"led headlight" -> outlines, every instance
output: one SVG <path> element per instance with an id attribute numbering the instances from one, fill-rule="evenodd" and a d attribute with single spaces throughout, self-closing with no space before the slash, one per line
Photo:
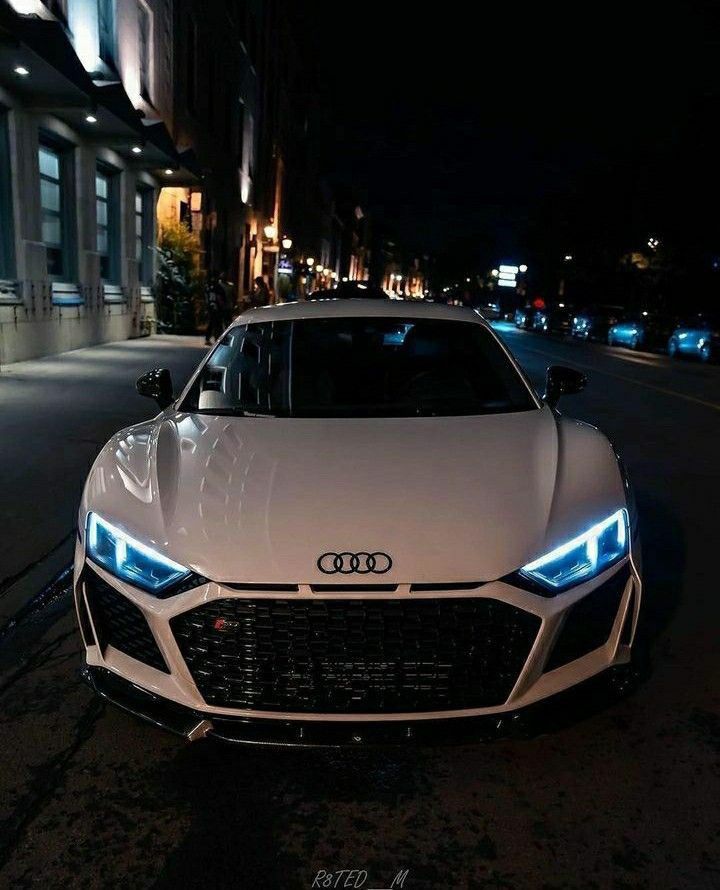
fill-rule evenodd
<path id="1" fill-rule="evenodd" d="M 91 512 L 87 516 L 86 537 L 86 552 L 89 558 L 120 579 L 151 593 L 158 594 L 193 574 L 188 568 L 178 564 L 114 526 L 96 514 Z"/>
<path id="2" fill-rule="evenodd" d="M 628 551 L 628 518 L 626 509 L 620 509 L 602 521 L 594 525 L 582 534 L 526 565 L 520 570 L 519 574 L 553 591 L 559 591 L 587 580 L 597 575 L 627 555 Z"/>

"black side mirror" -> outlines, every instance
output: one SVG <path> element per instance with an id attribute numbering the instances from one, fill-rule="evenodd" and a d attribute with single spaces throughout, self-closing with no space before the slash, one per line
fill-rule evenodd
<path id="1" fill-rule="evenodd" d="M 552 409 L 556 407 L 562 395 L 574 394 L 583 390 L 588 382 L 585 375 L 579 371 L 568 367 L 557 365 L 553 365 L 547 368 L 546 379 L 546 390 L 543 398 Z"/>
<path id="2" fill-rule="evenodd" d="M 167 407 L 174 401 L 173 386 L 170 371 L 164 368 L 156 368 L 141 376 L 135 383 L 138 394 L 154 399 L 162 410 Z"/>

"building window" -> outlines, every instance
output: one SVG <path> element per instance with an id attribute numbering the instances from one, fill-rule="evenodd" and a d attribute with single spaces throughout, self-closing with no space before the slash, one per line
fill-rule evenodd
<path id="1" fill-rule="evenodd" d="M 142 0 L 138 0 L 138 28 L 139 32 L 138 43 L 140 86 L 141 96 L 147 101 L 151 101 L 151 58 L 152 36 L 152 21 L 150 12 Z"/>
<path id="2" fill-rule="evenodd" d="M 7 113 L 0 108 L 0 279 L 10 279 L 15 277 L 13 205 L 12 200 L 9 143 Z"/>
<path id="3" fill-rule="evenodd" d="M 187 19 L 186 64 L 186 77 L 187 81 L 186 88 L 188 109 L 192 114 L 196 114 L 197 110 L 198 86 L 197 46 L 198 40 L 198 31 L 196 22 L 191 16 Z"/>
<path id="4" fill-rule="evenodd" d="M 98 12 L 99 44 L 99 54 L 102 61 L 111 66 L 115 65 L 116 46 L 115 31 L 115 17 L 114 0 L 98 0 L 97 4 Z"/>
<path id="5" fill-rule="evenodd" d="M 100 273 L 102 281 L 116 283 L 119 277 L 118 222 L 118 201 L 117 176 L 104 167 L 98 167 L 96 174 L 96 212 L 97 234 L 97 251 L 100 256 Z"/>
<path id="6" fill-rule="evenodd" d="M 64 192 L 66 188 L 65 164 L 62 153 L 52 146 L 41 144 L 39 148 L 39 160 L 42 226 L 42 240 L 46 248 L 48 275 L 57 278 L 69 277 L 70 272 L 68 258 L 68 234 L 65 216 L 66 202 Z"/>
<path id="7" fill-rule="evenodd" d="M 152 257 L 151 250 L 153 246 L 153 224 L 152 203 L 153 193 L 151 189 L 137 189 L 135 197 L 135 257 L 138 264 L 138 280 L 141 285 L 146 285 L 152 283 Z"/>

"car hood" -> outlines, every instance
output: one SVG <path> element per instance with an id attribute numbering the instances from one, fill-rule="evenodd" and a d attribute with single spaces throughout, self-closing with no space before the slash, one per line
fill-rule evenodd
<path id="1" fill-rule="evenodd" d="M 548 407 L 516 413 L 478 417 L 372 419 L 304 419 L 234 418 L 192 414 L 166 414 L 118 433 L 103 449 L 88 478 L 81 508 L 81 528 L 90 509 L 211 580 L 239 583 L 326 583 L 338 578 L 321 573 L 316 562 L 324 552 L 384 552 L 392 557 L 392 569 L 385 575 L 353 575 L 341 579 L 350 582 L 434 583 L 497 580 L 625 502 L 614 455 L 607 441 L 591 426 L 558 419 Z"/>

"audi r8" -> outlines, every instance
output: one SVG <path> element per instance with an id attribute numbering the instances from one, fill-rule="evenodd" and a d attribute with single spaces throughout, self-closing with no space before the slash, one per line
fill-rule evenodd
<path id="1" fill-rule="evenodd" d="M 160 414 L 114 434 L 94 463 L 82 494 L 74 576 L 77 615 L 85 651 L 84 676 L 100 695 L 149 720 L 193 738 L 211 734 L 225 739 L 306 743 L 327 733 L 351 742 L 380 727 L 405 737 L 435 721 L 457 725 L 466 718 L 509 715 L 630 660 L 641 598 L 638 528 L 631 490 L 615 449 L 598 429 L 559 414 L 558 399 L 582 389 L 585 377 L 574 369 L 551 366 L 542 399 L 488 323 L 476 311 L 412 302 L 326 299 L 250 310 L 233 323 L 180 392 L 174 392 L 168 370 L 156 369 L 138 379 L 138 391 L 158 401 Z"/>

